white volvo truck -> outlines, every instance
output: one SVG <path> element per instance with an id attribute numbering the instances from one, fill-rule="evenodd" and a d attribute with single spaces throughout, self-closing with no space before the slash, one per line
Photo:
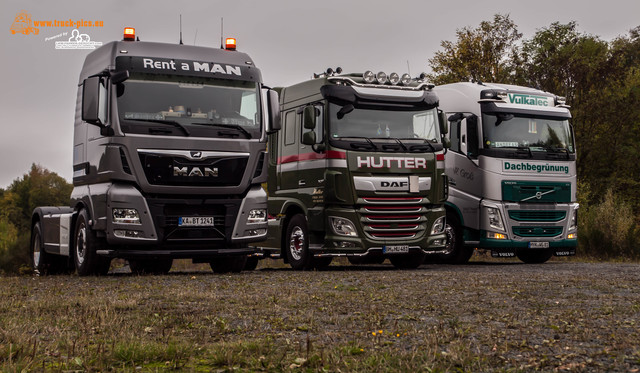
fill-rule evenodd
<path id="1" fill-rule="evenodd" d="M 542 263 L 554 256 L 575 255 L 577 243 L 576 156 L 573 130 L 569 122 L 571 115 L 564 98 L 535 89 L 511 85 L 467 82 L 442 85 L 434 89 L 440 99 L 440 108 L 445 111 L 450 125 L 449 136 L 451 147 L 445 157 L 445 167 L 450 183 L 449 197 L 446 204 L 448 245 L 440 260 L 452 263 L 463 263 L 468 261 L 475 248 L 489 250 L 494 257 L 517 257 L 525 263 Z"/>

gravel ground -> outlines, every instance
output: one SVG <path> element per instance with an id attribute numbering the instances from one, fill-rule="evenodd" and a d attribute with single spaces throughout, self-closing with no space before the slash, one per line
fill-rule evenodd
<path id="1" fill-rule="evenodd" d="M 167 276 L 132 276 L 123 267 L 104 278 L 65 276 L 35 277 L 0 277 L 0 365 L 0 370 L 40 367 L 54 369 L 73 368 L 73 355 L 85 360 L 80 370 L 108 370 L 117 367 L 153 370 L 154 360 L 170 360 L 164 356 L 138 360 L 115 353 L 121 340 L 147 347 L 150 343 L 184 345 L 188 352 L 177 358 L 175 367 L 186 370 L 205 368 L 277 371 L 303 369 L 314 371 L 453 371 L 640 371 L 640 265 L 623 263 L 588 263 L 556 259 L 541 265 L 476 260 L 465 266 L 425 265 L 416 270 L 397 271 L 389 265 L 371 266 L 332 265 L 326 272 L 297 272 L 264 262 L 258 270 L 229 275 L 215 275 L 202 267 L 176 268 Z M 236 351 L 221 362 L 210 357 L 219 349 Z M 7 357 L 8 346 L 24 345 L 24 354 Z M 98 343 L 103 343 L 102 355 L 93 356 L 94 366 L 86 364 Z M 247 347 L 249 341 L 261 347 Z"/>

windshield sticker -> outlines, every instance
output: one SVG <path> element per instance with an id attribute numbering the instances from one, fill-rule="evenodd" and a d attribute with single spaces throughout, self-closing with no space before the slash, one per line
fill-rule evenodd
<path id="1" fill-rule="evenodd" d="M 509 93 L 508 95 L 509 103 L 514 104 L 526 105 L 541 106 L 553 106 L 553 102 L 549 102 L 554 98 L 543 96 L 539 96 L 524 94 Z"/>

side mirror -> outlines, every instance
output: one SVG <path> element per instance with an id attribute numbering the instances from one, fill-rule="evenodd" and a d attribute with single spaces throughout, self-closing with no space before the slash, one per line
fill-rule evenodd
<path id="1" fill-rule="evenodd" d="M 124 70 L 122 71 L 114 72 L 110 74 L 110 78 L 111 84 L 115 85 L 123 82 L 130 78 L 130 74 L 128 70 Z"/>
<path id="2" fill-rule="evenodd" d="M 269 122 L 267 128 L 267 133 L 270 134 L 277 132 L 281 129 L 281 119 L 278 93 L 276 91 L 269 89 L 267 92 L 267 98 L 268 118 Z"/>
<path id="3" fill-rule="evenodd" d="M 446 150 L 447 149 L 451 148 L 451 140 L 449 138 L 445 137 L 442 140 L 443 146 Z"/>
<path id="4" fill-rule="evenodd" d="M 312 131 L 308 131 L 310 132 L 306 132 L 303 134 L 302 143 L 305 145 L 310 145 L 312 146 L 316 144 L 316 133 Z"/>
<path id="5" fill-rule="evenodd" d="M 82 103 L 82 120 L 95 125 L 105 126 L 106 118 L 107 90 L 103 83 L 104 83 L 104 79 L 99 76 L 94 76 L 84 80 L 83 84 Z"/>
<path id="6" fill-rule="evenodd" d="M 316 128 L 316 119 L 318 111 L 313 105 L 309 105 L 304 108 L 303 114 L 303 118 L 304 128 L 312 130 Z"/>
<path id="7" fill-rule="evenodd" d="M 440 132 L 442 135 L 446 135 L 448 132 L 448 123 L 446 115 L 443 111 L 438 111 L 438 115 L 440 128 Z"/>

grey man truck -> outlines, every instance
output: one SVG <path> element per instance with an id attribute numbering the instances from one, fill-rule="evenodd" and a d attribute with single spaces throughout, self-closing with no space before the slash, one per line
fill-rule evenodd
<path id="1" fill-rule="evenodd" d="M 79 275 L 102 274 L 107 273 L 112 258 L 127 258 L 133 272 L 169 272 L 174 258 L 187 258 L 199 262 L 209 262 L 214 271 L 240 271 L 250 253 L 249 243 L 265 239 L 267 231 L 266 192 L 260 187 L 267 177 L 266 145 L 268 124 L 279 126 L 277 93 L 262 86 L 260 72 L 248 55 L 235 50 L 235 43 L 230 41 L 221 49 L 173 44 L 136 41 L 135 30 L 126 29 L 123 40 L 106 44 L 86 57 L 79 79 L 74 128 L 73 171 L 73 188 L 69 207 L 37 207 L 33 213 L 31 250 L 34 268 L 42 273 L 74 268 Z"/>
<path id="2" fill-rule="evenodd" d="M 446 205 L 448 244 L 446 253 L 439 258 L 448 262 L 465 263 L 476 248 L 490 250 L 494 257 L 517 257 L 525 263 L 543 263 L 554 255 L 561 256 L 574 255 L 577 247 L 577 214 L 579 205 L 576 201 L 576 152 L 572 127 L 569 122 L 571 115 L 564 98 L 532 88 L 500 84 L 487 84 L 466 82 L 439 86 L 434 89 L 440 98 L 440 106 L 446 113 L 450 122 L 449 135 L 451 146 L 445 160 L 446 171 L 450 181 L 450 194 Z"/>
<path id="3" fill-rule="evenodd" d="M 321 268 L 329 265 L 333 257 L 346 256 L 353 263 L 380 263 L 387 258 L 397 267 L 414 268 L 421 264 L 426 254 L 443 249 L 445 244 L 444 224 L 447 183 L 444 174 L 444 150 L 441 135 L 445 117 L 437 112 L 438 100 L 431 85 L 404 75 L 367 72 L 363 74 L 343 74 L 329 70 L 313 79 L 279 90 L 282 124 L 280 131 L 269 136 L 268 194 L 269 228 L 268 240 L 261 244 L 265 257 L 282 258 L 295 269 Z"/>

